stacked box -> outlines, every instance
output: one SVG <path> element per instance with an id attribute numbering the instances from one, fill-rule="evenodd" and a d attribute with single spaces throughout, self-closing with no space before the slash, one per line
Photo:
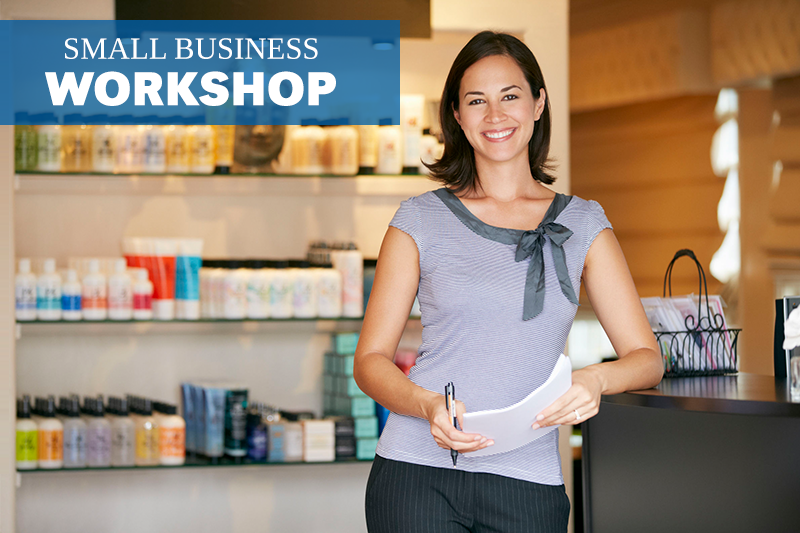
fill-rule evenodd
<path id="1" fill-rule="evenodd" d="M 335 425 L 333 420 L 302 420 L 303 438 L 303 452 L 302 457 L 305 462 L 326 462 L 335 460 Z"/>
<path id="2" fill-rule="evenodd" d="M 356 456 L 360 459 L 373 459 L 379 430 L 378 419 L 376 415 L 376 403 L 359 389 L 353 377 L 354 355 L 358 339 L 358 333 L 333 333 L 332 338 L 332 351 L 325 353 L 324 366 L 324 380 L 323 411 L 326 416 L 333 417 L 337 424 L 336 445 L 336 456 L 343 459 Z"/>

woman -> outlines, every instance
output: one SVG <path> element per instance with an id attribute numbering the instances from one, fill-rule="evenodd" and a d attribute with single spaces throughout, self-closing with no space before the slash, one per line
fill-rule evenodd
<path id="1" fill-rule="evenodd" d="M 464 453 L 489 447 L 494 443 L 480 435 L 463 433 L 451 425 L 442 391 L 449 380 L 456 384 L 459 428 L 465 412 L 506 407 L 522 399 L 546 380 L 564 348 L 577 308 L 581 281 L 620 359 L 574 371 L 570 390 L 538 416 L 534 427 L 575 424 L 597 414 L 601 395 L 654 387 L 663 374 L 659 353 L 622 253 L 601 207 L 595 202 L 557 194 L 544 186 L 554 183 L 548 164 L 550 113 L 543 77 L 533 54 L 521 41 L 507 34 L 483 32 L 475 36 L 458 55 L 447 78 L 439 112 L 446 144 L 443 158 L 431 166 L 432 176 L 445 187 L 404 201 L 391 222 L 381 248 L 375 278 L 355 358 L 355 377 L 362 390 L 391 411 L 379 444 L 365 496 L 369 532 L 476 532 L 567 531 L 569 504 L 561 476 L 557 430 L 511 452 L 478 457 L 460 456 L 454 470 L 449 449 Z M 391 362 L 417 293 L 422 315 L 423 333 L 419 356 L 408 378 Z"/>

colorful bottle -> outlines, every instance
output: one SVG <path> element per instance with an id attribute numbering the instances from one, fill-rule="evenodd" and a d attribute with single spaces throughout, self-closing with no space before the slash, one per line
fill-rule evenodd
<path id="1" fill-rule="evenodd" d="M 159 461 L 161 465 L 170 466 L 179 466 L 185 464 L 186 448 L 185 443 L 186 425 L 184 419 L 177 415 L 177 407 L 173 405 L 156 402 L 155 407 L 160 414 L 158 421 L 159 447 Z"/>
<path id="2" fill-rule="evenodd" d="M 216 154 L 215 169 L 215 174 L 229 174 L 233 165 L 234 156 L 235 136 L 236 125 L 219 125 L 214 127 L 215 135 L 215 150 Z"/>
<path id="3" fill-rule="evenodd" d="M 38 426 L 39 430 L 38 440 L 39 456 L 38 465 L 40 469 L 59 469 L 63 467 L 63 423 L 55 417 L 55 398 L 51 395 L 46 400 L 42 406 L 39 414 L 41 421 Z"/>
<path id="4" fill-rule="evenodd" d="M 102 399 L 85 398 L 84 405 L 88 405 L 87 411 L 90 417 L 87 427 L 87 466 L 91 468 L 111 467 L 111 425 L 104 415 L 104 407 Z"/>
<path id="5" fill-rule="evenodd" d="M 43 125 L 38 127 L 37 148 L 38 146 L 38 170 L 48 172 L 60 172 L 62 161 L 62 134 L 60 125 Z M 55 115 L 47 116 L 53 121 L 55 121 Z"/>
<path id="6" fill-rule="evenodd" d="M 136 425 L 136 458 L 135 462 L 136 466 L 153 466 L 159 464 L 159 429 L 155 419 L 152 417 L 152 405 L 150 400 L 144 399 L 138 413 L 138 419 L 135 421 Z"/>
<path id="7" fill-rule="evenodd" d="M 38 153 L 38 147 L 37 132 L 35 126 L 27 125 L 15 125 L 15 169 L 18 171 L 33 171 L 37 169 Z M 27 117 L 28 113 L 21 113 L 23 117 Z"/>
<path id="8" fill-rule="evenodd" d="M 155 125 L 143 126 L 143 164 L 142 171 L 148 173 L 162 173 L 166 172 L 166 135 L 163 126 Z"/>
<path id="9" fill-rule="evenodd" d="M 359 142 L 357 130 L 351 126 L 337 126 L 330 129 L 328 142 L 329 142 L 331 157 L 331 174 L 337 175 L 352 176 L 357 174 L 359 169 Z"/>
<path id="10" fill-rule="evenodd" d="M 135 441 L 136 435 L 134 422 L 129 415 L 128 403 L 126 399 L 114 398 L 109 398 L 110 412 L 114 415 L 111 421 L 111 464 L 116 467 L 131 466 L 135 466 Z"/>
<path id="11" fill-rule="evenodd" d="M 143 136 L 144 132 L 142 127 L 132 124 L 133 120 L 132 117 L 120 117 L 122 125 L 115 126 L 115 173 L 138 173 L 142 171 L 143 151 Z"/>
<path id="12" fill-rule="evenodd" d="M 66 405 L 64 411 L 64 418 L 62 422 L 64 427 L 64 451 L 63 456 L 64 464 L 64 468 L 84 468 L 87 464 L 87 454 L 86 450 L 87 438 L 87 424 L 81 419 L 79 402 L 77 397 L 73 397 L 68 399 L 64 398 Z"/>
<path id="13" fill-rule="evenodd" d="M 332 267 L 332 265 L 327 264 L 316 270 L 317 280 L 318 302 L 318 317 L 323 318 L 338 318 L 342 316 L 342 276 L 340 272 Z"/>
<path id="14" fill-rule="evenodd" d="M 190 135 L 186 125 L 169 125 L 165 130 L 166 144 L 166 152 L 167 172 L 183 174 L 189 172 L 190 168 Z"/>
<path id="15" fill-rule="evenodd" d="M 100 173 L 110 173 L 114 171 L 116 158 L 115 143 L 115 131 L 111 125 L 100 123 L 93 128 L 92 133 L 92 171 Z M 97 117 L 99 122 L 103 122 L 107 121 L 107 116 L 102 115 Z"/>
<path id="16" fill-rule="evenodd" d="M 332 256 L 334 268 L 340 272 L 342 276 L 342 316 L 350 318 L 355 318 L 363 316 L 363 255 L 356 248 L 355 243 L 348 243 L 347 249 L 334 252 Z"/>
<path id="17" fill-rule="evenodd" d="M 64 118 L 64 125 L 62 128 L 62 149 L 63 153 L 62 172 L 88 172 L 92 170 L 92 131 L 91 127 L 85 124 L 82 116 L 78 114 L 67 114 Z"/>
<path id="18" fill-rule="evenodd" d="M 403 168 L 403 160 L 404 155 L 402 147 L 402 141 L 403 135 L 400 126 L 383 125 L 378 128 L 378 158 L 375 172 L 379 174 L 389 174 L 396 175 L 401 173 Z"/>
<path id="19" fill-rule="evenodd" d="M 247 318 L 256 319 L 262 319 L 269 318 L 270 314 L 270 296 L 271 270 L 267 269 L 265 261 L 255 260 L 250 262 L 250 272 L 247 284 Z"/>
<path id="20" fill-rule="evenodd" d="M 147 269 L 136 269 L 136 278 L 133 287 L 133 320 L 153 320 L 153 315 L 152 305 L 153 285 L 149 279 L 149 275 Z"/>
<path id="21" fill-rule="evenodd" d="M 107 291 L 106 278 L 100 271 L 99 259 L 91 259 L 89 262 L 89 273 L 84 277 L 82 287 L 82 314 L 84 320 L 105 320 L 108 314 L 107 305 Z"/>
<path id="22" fill-rule="evenodd" d="M 131 320 L 133 315 L 133 292 L 131 279 L 127 272 L 127 264 L 125 259 L 121 258 L 115 261 L 114 266 L 114 273 L 108 278 L 108 318 L 111 320 Z"/>
<path id="23" fill-rule="evenodd" d="M 16 468 L 19 470 L 27 470 L 36 469 L 38 465 L 38 425 L 31 419 L 30 396 L 24 395 L 22 398 L 17 400 L 16 444 Z"/>
<path id="24" fill-rule="evenodd" d="M 239 320 L 245 318 L 247 310 L 247 298 L 248 270 L 241 268 L 240 261 L 229 261 L 224 281 L 223 319 Z"/>
<path id="25" fill-rule="evenodd" d="M 31 264 L 30 259 L 19 259 L 19 269 L 15 279 L 16 320 L 21 321 L 29 321 L 36 320 L 37 316 L 37 285 L 36 276 L 31 273 Z"/>
<path id="26" fill-rule="evenodd" d="M 61 279 L 59 275 L 56 271 L 56 266 L 55 259 L 45 259 L 43 266 L 44 273 L 37 278 L 37 319 L 44 321 L 56 321 L 61 319 L 62 315 L 61 304 L 62 304 Z"/>
<path id="27" fill-rule="evenodd" d="M 377 165 L 378 151 L 378 125 L 358 125 L 359 141 L 359 174 L 373 174 Z"/>
<path id="28" fill-rule="evenodd" d="M 215 133 L 213 127 L 209 125 L 200 125 L 190 127 L 190 172 L 200 174 L 210 174 L 214 172 L 215 164 L 215 149 L 214 145 Z"/>
<path id="29" fill-rule="evenodd" d="M 271 277 L 270 292 L 271 305 L 270 306 L 270 317 L 275 318 L 284 319 L 293 317 L 294 288 L 292 272 L 289 270 L 287 261 L 276 261 L 272 263 L 273 268 Z"/>
<path id="30" fill-rule="evenodd" d="M 66 272 L 66 280 L 62 286 L 61 293 L 61 299 L 62 319 L 66 321 L 76 321 L 82 319 L 81 301 L 82 285 L 78 280 L 77 271 L 69 268 Z"/>
<path id="31" fill-rule="evenodd" d="M 314 271 L 310 267 L 308 261 L 298 261 L 293 264 L 293 316 L 296 318 L 313 318 L 317 316 L 318 312 L 318 301 L 317 278 Z"/>

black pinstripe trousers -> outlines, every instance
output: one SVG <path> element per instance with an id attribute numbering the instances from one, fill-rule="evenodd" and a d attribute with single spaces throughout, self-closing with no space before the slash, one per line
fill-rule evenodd
<path id="1" fill-rule="evenodd" d="M 467 472 L 456 469 L 437 468 L 386 459 L 376 456 L 367 484 L 365 504 L 368 533 L 566 533 L 568 526 L 570 503 L 563 485 L 553 486 L 529 482 L 492 474 Z"/>

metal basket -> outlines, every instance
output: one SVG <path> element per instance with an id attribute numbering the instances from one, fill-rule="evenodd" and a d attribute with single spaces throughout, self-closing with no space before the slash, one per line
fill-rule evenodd
<path id="1" fill-rule="evenodd" d="M 734 374 L 738 373 L 737 341 L 741 329 L 732 329 L 724 327 L 724 318 L 717 313 L 712 313 L 709 303 L 707 284 L 705 273 L 700 263 L 692 250 L 684 249 L 677 252 L 668 266 L 665 276 L 663 293 L 665 298 L 669 287 L 669 295 L 672 296 L 671 277 L 673 266 L 676 260 L 685 256 L 691 258 L 696 264 L 700 280 L 700 294 L 697 320 L 692 316 L 687 316 L 684 322 L 686 329 L 681 331 L 654 332 L 662 354 L 666 377 L 686 377 Z M 705 315 L 704 317 L 703 294 L 705 292 Z"/>

